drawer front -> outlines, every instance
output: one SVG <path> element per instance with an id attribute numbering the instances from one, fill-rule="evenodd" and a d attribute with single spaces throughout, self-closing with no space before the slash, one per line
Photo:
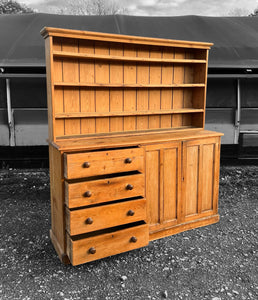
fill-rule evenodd
<path id="1" fill-rule="evenodd" d="M 83 153 L 65 154 L 64 157 L 64 174 L 66 179 L 72 179 L 92 176 L 96 176 L 108 174 L 138 170 L 143 173 L 144 165 L 144 153 L 142 148 L 130 148 L 132 149 L 113 150 L 94 152 Z"/>
<path id="2" fill-rule="evenodd" d="M 67 254 L 72 264 L 76 265 L 88 262 L 124 252 L 139 248 L 147 245 L 149 241 L 149 233 L 148 224 L 137 226 L 121 230 L 92 237 L 83 239 L 73 240 L 67 233 Z"/>
<path id="3" fill-rule="evenodd" d="M 145 190 L 145 181 L 144 174 L 136 174 L 134 175 L 117 177 L 105 179 L 89 181 L 82 182 L 76 183 L 65 183 L 65 199 L 66 205 L 70 208 L 72 208 L 100 203 L 116 200 L 139 196 L 144 196 Z"/>
<path id="4" fill-rule="evenodd" d="M 133 200 L 120 203 L 113 204 L 100 206 L 91 208 L 88 208 L 71 211 L 68 208 L 66 211 L 66 228 L 70 235 L 76 235 L 99 230 L 120 225 L 140 221 L 146 219 L 146 199 L 140 199 L 138 200 Z"/>

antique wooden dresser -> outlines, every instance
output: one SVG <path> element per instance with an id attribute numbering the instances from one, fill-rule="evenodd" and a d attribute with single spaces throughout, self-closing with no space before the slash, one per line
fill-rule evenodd
<path id="1" fill-rule="evenodd" d="M 204 130 L 208 52 L 212 44 L 206 43 L 149 38 L 50 28 L 44 28 L 41 33 L 45 39 L 47 78 L 51 197 L 51 240 L 62 262 L 77 265 L 144 246 L 153 240 L 219 221 L 218 208 L 219 168 L 220 156 L 220 139 L 222 134 Z"/>

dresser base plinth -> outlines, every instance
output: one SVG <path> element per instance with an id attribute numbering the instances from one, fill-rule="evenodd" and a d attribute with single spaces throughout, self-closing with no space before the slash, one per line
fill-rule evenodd
<path id="1" fill-rule="evenodd" d="M 186 231 L 197 228 L 216 223 L 218 222 L 220 218 L 218 214 L 210 216 L 185 223 L 180 224 L 169 228 L 163 228 L 160 230 L 150 232 L 150 236 L 149 239 L 150 241 L 154 240 L 173 235 Z"/>

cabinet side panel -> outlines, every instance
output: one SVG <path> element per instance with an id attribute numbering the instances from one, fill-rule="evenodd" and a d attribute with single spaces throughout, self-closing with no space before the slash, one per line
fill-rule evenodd
<path id="1" fill-rule="evenodd" d="M 146 154 L 146 190 L 147 208 L 147 212 L 148 222 L 150 226 L 158 224 L 160 221 L 159 217 L 160 213 L 160 200 L 159 193 L 160 195 L 159 173 L 159 152 L 160 151 L 157 150 L 153 151 L 147 151 Z"/>
<path id="2" fill-rule="evenodd" d="M 186 216 L 190 215 L 195 214 L 197 213 L 198 195 L 198 157 L 199 157 L 198 153 L 199 151 L 198 146 L 188 146 L 186 156 L 187 154 L 186 160 L 185 189 L 186 187 L 185 196 L 186 194 L 185 205 Z"/>
<path id="3" fill-rule="evenodd" d="M 177 191 L 178 169 L 178 149 L 174 148 L 175 149 L 164 149 L 164 205 L 163 203 L 164 211 L 164 222 L 169 221 L 177 218 L 177 197 L 178 199 Z"/>
<path id="4" fill-rule="evenodd" d="M 208 145 L 203 145 L 202 160 L 203 158 L 202 181 L 202 200 L 201 211 L 212 210 L 213 208 L 213 183 L 214 177 L 213 179 L 214 169 L 214 155 L 215 153 L 214 148 L 214 144 L 206 144 Z"/>
<path id="5" fill-rule="evenodd" d="M 63 88 L 55 88 L 53 96 L 53 101 L 55 108 L 55 113 L 62 113 L 64 112 L 63 93 Z M 62 82 L 63 80 L 63 64 L 62 59 L 55 58 L 53 62 L 53 77 L 54 75 L 53 81 L 56 82 Z M 63 136 L 64 134 L 64 120 L 62 119 L 56 119 L 55 122 L 55 135 L 58 136 Z M 53 51 L 61 51 L 62 47 L 62 43 L 60 38 L 54 38 L 53 41 Z"/>
<path id="6" fill-rule="evenodd" d="M 50 183 L 51 205 L 51 224 L 52 234 L 54 235 L 56 244 L 54 244 L 56 250 L 61 260 L 62 255 L 65 254 L 65 232 L 64 209 L 63 186 L 62 170 L 63 170 L 61 155 L 59 151 L 51 146 L 49 148 L 49 154 L 50 176 Z"/>
<path id="7" fill-rule="evenodd" d="M 52 80 L 53 82 L 52 65 L 53 61 L 52 56 L 52 37 L 48 37 L 45 41 L 45 54 L 46 64 L 47 84 L 47 93 L 48 113 L 48 137 L 50 141 L 55 140 L 54 129 L 54 125 L 53 116 L 55 113 L 54 109 L 53 111 L 53 106 L 52 99 L 54 91 L 53 89 L 53 85 Z"/>

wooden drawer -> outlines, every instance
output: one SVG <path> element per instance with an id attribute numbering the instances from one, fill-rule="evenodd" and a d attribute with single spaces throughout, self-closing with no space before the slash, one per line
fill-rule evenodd
<path id="1" fill-rule="evenodd" d="M 129 148 L 131 149 L 113 150 L 81 153 L 65 154 L 64 157 L 64 175 L 66 179 L 71 179 L 102 175 L 123 172 L 138 170 L 142 172 L 144 168 L 144 153 L 142 148 Z"/>
<path id="2" fill-rule="evenodd" d="M 82 182 L 76 183 L 65 183 L 65 200 L 66 204 L 69 208 L 73 208 L 77 207 L 90 205 L 99 203 L 128 198 L 145 195 L 145 179 L 144 174 L 134 174 L 136 175 L 125 176 L 96 180 Z"/>
<path id="3" fill-rule="evenodd" d="M 120 230 L 114 231 L 107 233 L 80 239 L 72 238 L 67 233 L 67 254 L 70 260 L 73 265 L 77 265 L 109 256 L 132 250 L 138 248 L 142 247 L 147 245 L 149 241 L 149 231 L 147 223 L 142 225 L 136 226 Z"/>
<path id="4" fill-rule="evenodd" d="M 134 200 L 113 204 L 100 206 L 89 208 L 74 210 L 72 211 L 68 209 L 66 211 L 66 228 L 70 235 L 76 235 L 99 230 L 120 225 L 140 221 L 146 219 L 146 199 L 140 199 L 138 200 Z"/>

